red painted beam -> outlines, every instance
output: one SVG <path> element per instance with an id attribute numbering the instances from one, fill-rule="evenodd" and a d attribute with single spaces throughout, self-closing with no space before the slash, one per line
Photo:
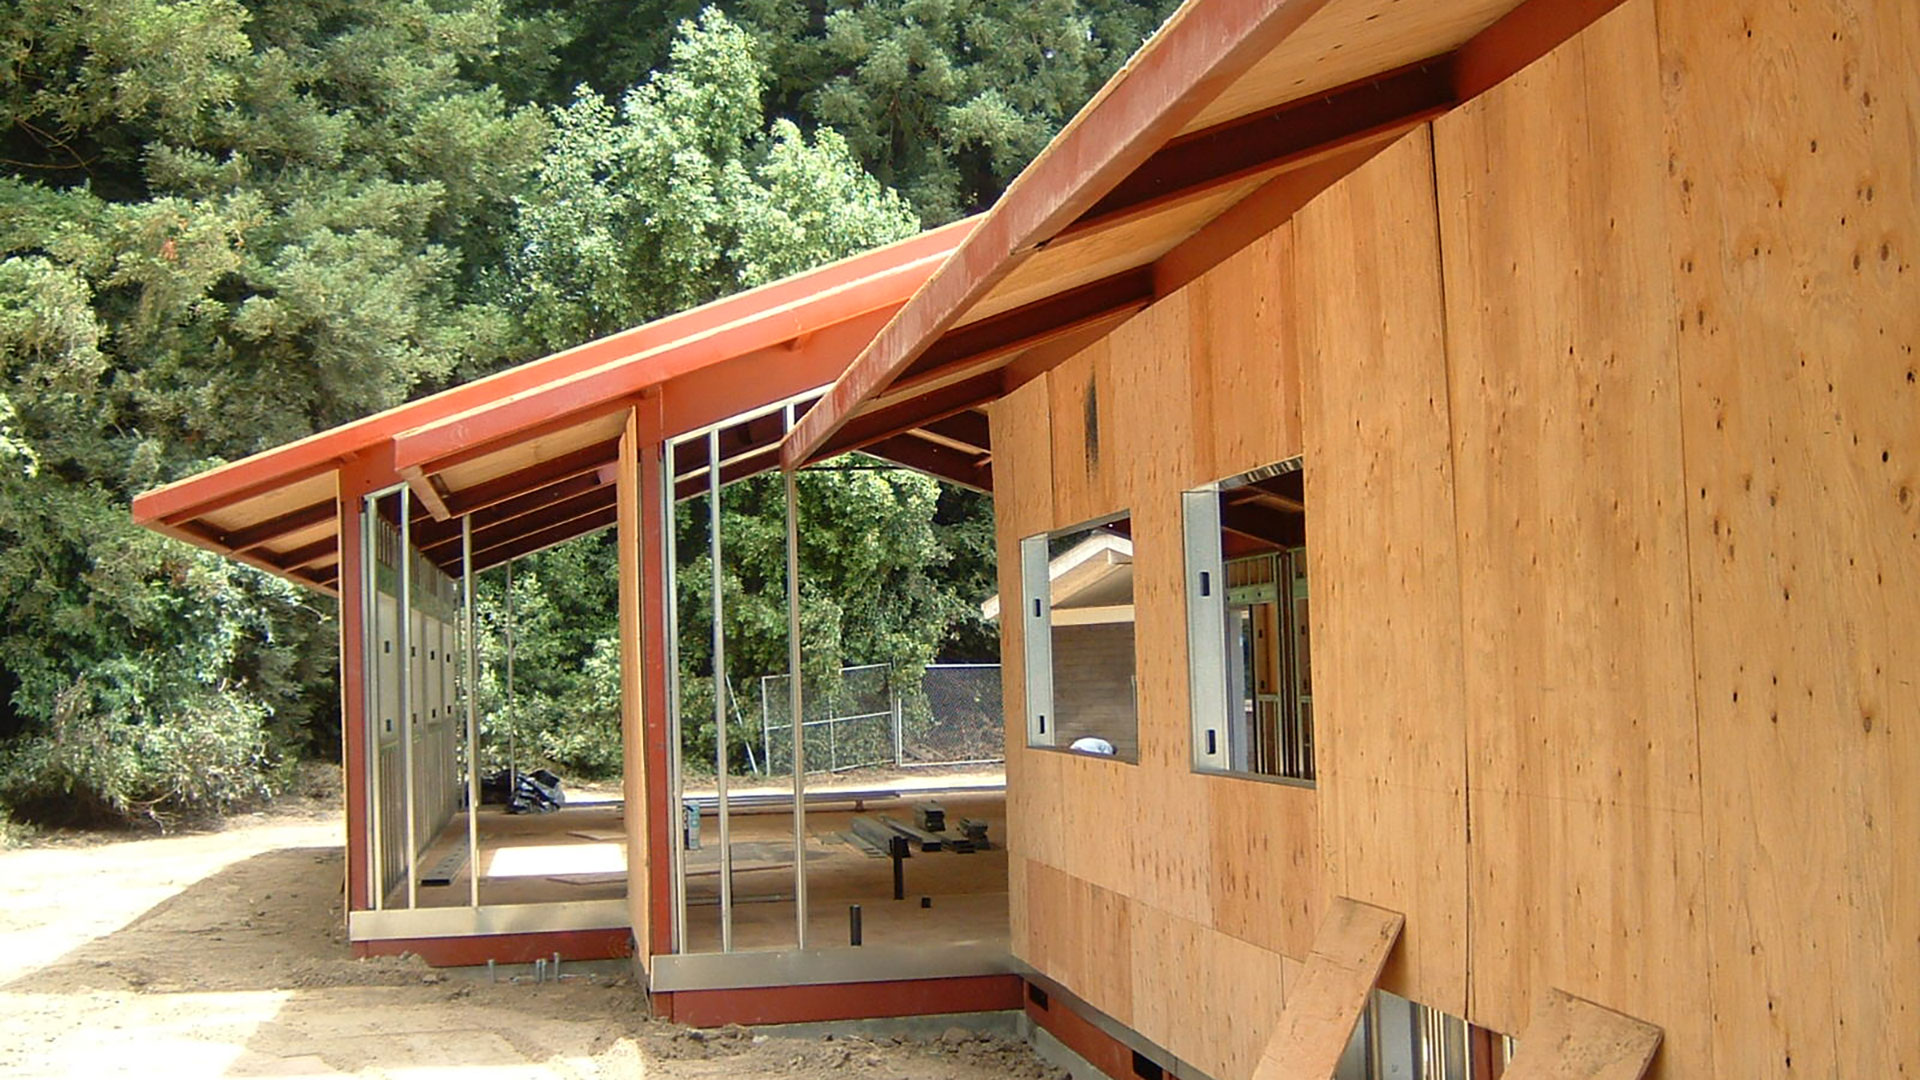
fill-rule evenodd
<path id="1" fill-rule="evenodd" d="M 656 1000 L 664 999 L 672 1021 L 696 1027 L 810 1022 L 1010 1010 L 1021 1007 L 1024 982 L 1011 974 L 972 977 L 674 992 L 656 995 Z"/>
<path id="2" fill-rule="evenodd" d="M 1190 0 L 1016 180 L 988 215 L 800 423 L 783 451 L 783 464 L 791 469 L 812 458 L 869 397 L 898 378 L 930 344 L 1045 241 L 1076 220 L 1169 141 L 1214 98 L 1325 6 L 1326 0 Z"/>
<path id="3" fill-rule="evenodd" d="M 551 504 L 539 511 L 522 515 L 473 532 L 473 547 L 477 564 L 482 563 L 487 553 L 549 528 L 590 516 L 616 504 L 616 492 L 613 486 L 597 487 Z M 458 566 L 462 544 L 452 544 L 438 549 L 447 560 L 449 566 Z"/>
<path id="4" fill-rule="evenodd" d="M 991 494 L 992 476 L 990 468 L 980 463 L 980 457 L 921 439 L 910 432 L 868 444 L 860 448 L 862 452 L 959 485 Z"/>
<path id="5" fill-rule="evenodd" d="M 650 956 L 672 953 L 672 851 L 679 840 L 680 810 L 670 805 L 668 738 L 670 704 L 668 696 L 668 595 L 666 587 L 667 485 L 672 481 L 664 475 L 662 399 L 656 398 L 635 410 L 639 435 L 640 571 L 643 751 L 649 785 L 645 800 L 649 827 L 646 840 L 649 889 Z"/>
<path id="6" fill-rule="evenodd" d="M 1528 0 L 1488 27 L 1454 54 L 1451 69 L 1456 99 L 1467 101 L 1499 84 L 1619 6 L 1622 0 Z"/>
<path id="7" fill-rule="evenodd" d="M 768 442 L 762 450 L 722 466 L 721 471 L 721 487 L 745 478 L 779 468 L 778 439 Z M 709 489 L 710 483 L 704 468 L 699 475 L 687 476 L 674 482 L 675 502 L 683 501 L 705 494 Z"/>
<path id="8" fill-rule="evenodd" d="M 976 410 L 970 410 L 922 425 L 926 431 L 969 446 L 984 454 L 990 452 L 992 447 L 989 421 L 984 414 Z"/>
<path id="9" fill-rule="evenodd" d="M 1036 347 L 1071 327 L 1105 318 L 1119 312 L 1142 310 L 1155 296 L 1151 268 L 1142 265 L 956 329 L 934 343 L 901 374 L 902 382 L 939 371 L 980 364 Z"/>
<path id="10" fill-rule="evenodd" d="M 526 556 L 567 541 L 581 537 L 613 525 L 617 516 L 617 507 L 609 505 L 602 510 L 528 534 L 520 539 L 474 557 L 474 571 L 478 573 L 502 564 L 510 560 Z M 447 572 L 458 576 L 460 563 L 455 561 Z"/>
<path id="11" fill-rule="evenodd" d="M 489 527 L 547 509 L 558 503 L 603 486 L 597 471 L 583 473 L 480 510 L 471 515 L 476 533 Z M 449 522 L 421 521 L 414 524 L 415 545 L 431 557 L 458 551 L 462 541 L 461 521 L 457 519 Z"/>
<path id="12" fill-rule="evenodd" d="M 909 432 L 920 426 L 982 405 L 1000 396 L 1003 392 L 1000 371 L 988 370 L 971 378 L 936 389 L 860 415 L 835 432 L 830 448 L 822 454 L 822 458 L 858 449 L 870 443 Z M 783 445 L 783 453 L 789 443 Z"/>
<path id="13" fill-rule="evenodd" d="M 337 500 L 330 498 L 325 500 L 219 536 L 220 542 L 235 552 L 252 550 L 280 538 L 334 519 L 337 509 Z"/>
<path id="14" fill-rule="evenodd" d="M 1066 1002 L 1048 997 L 1044 1006 L 1029 995 L 1023 1006 L 1028 1018 L 1051 1034 L 1064 1045 L 1113 1080 L 1134 1080 L 1133 1051 L 1081 1016 Z"/>
<path id="15" fill-rule="evenodd" d="M 325 561 L 336 554 L 338 545 L 335 537 L 328 537 L 282 554 L 268 553 L 265 557 L 284 572 L 289 573 L 308 569 Z"/>
<path id="16" fill-rule="evenodd" d="M 596 472 L 600 467 L 617 459 L 617 439 L 576 450 L 550 460 L 455 493 L 448 498 L 448 505 L 456 516 L 472 513 L 573 477 Z"/>
<path id="17" fill-rule="evenodd" d="M 1110 191 L 1050 243 L 1067 243 L 1075 236 L 1125 223 L 1238 182 L 1337 152 L 1357 143 L 1378 141 L 1382 134 L 1401 134 L 1455 105 L 1453 67 L 1445 58 L 1436 58 L 1243 117 L 1173 140 Z"/>

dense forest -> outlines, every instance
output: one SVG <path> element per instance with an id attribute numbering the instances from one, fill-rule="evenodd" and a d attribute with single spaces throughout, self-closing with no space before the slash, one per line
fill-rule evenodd
<path id="1" fill-rule="evenodd" d="M 299 757 L 338 755 L 339 712 L 330 600 L 131 526 L 126 506 L 138 491 L 554 350 L 842 256 L 984 207 L 1167 13 L 1169 0 L 731 0 L 707 8 L 684 0 L 15 0 L 0 10 L 0 768 L 0 821 L 197 814 L 270 793 Z M 992 652 L 973 605 L 992 585 L 986 500 L 856 460 L 803 478 L 808 663 L 901 662 Z M 588 773 L 607 769 L 613 709 L 610 547 L 598 538 L 519 563 L 513 588 L 520 666 L 514 716 L 495 715 L 545 758 Z M 728 491 L 727 620 L 744 653 L 774 671 L 778 596 L 762 595 L 778 550 L 778 486 L 747 482 Z M 499 574 L 485 579 L 481 616 L 497 627 L 507 600 Z M 683 602 L 692 621 L 706 608 L 705 572 L 692 570 Z"/>

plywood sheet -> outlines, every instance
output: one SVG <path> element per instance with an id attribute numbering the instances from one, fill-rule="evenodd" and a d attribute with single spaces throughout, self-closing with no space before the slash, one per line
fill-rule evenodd
<path id="1" fill-rule="evenodd" d="M 1286 103 L 1454 50 L 1516 6 L 1521 0 L 1333 0 L 1191 120 L 1182 133 L 1203 130 L 1241 115 Z"/>
<path id="2" fill-rule="evenodd" d="M 1030 382 L 989 406 L 990 431 L 995 451 L 995 526 L 999 591 L 1002 596 L 1021 596 L 1019 538 L 1049 529 L 1053 511 L 1048 396 L 1045 379 Z M 1022 620 L 1001 620 L 1003 705 L 1007 732 L 1007 754 L 1009 846 L 1014 853 L 1040 859 L 1045 844 L 1052 838 L 1037 830 L 1030 841 L 1025 823 L 1037 820 L 1032 799 L 1039 794 L 1025 765 L 1031 755 L 1026 750 Z"/>
<path id="3" fill-rule="evenodd" d="M 1133 940 L 1140 945 L 1134 959 L 1133 1028 L 1214 1078 L 1250 1076 L 1270 1032 L 1278 1021 L 1288 992 L 1284 958 L 1212 929 L 1202 923 L 1174 916 L 1145 903 L 1132 904 Z"/>
<path id="4" fill-rule="evenodd" d="M 1196 777 L 1208 801 L 1211 851 L 1209 924 L 1232 936 L 1295 959 L 1305 959 L 1328 901 L 1322 892 L 1318 796 L 1313 789 L 1220 777 Z"/>
<path id="5" fill-rule="evenodd" d="M 1330 1080 L 1363 1009 L 1400 934 L 1404 921 L 1402 915 L 1343 897 L 1335 900 L 1315 937 L 1313 949 L 1299 977 L 1289 989 L 1285 1006 L 1252 1074 L 1255 1080 Z"/>
<path id="6" fill-rule="evenodd" d="M 1259 239 L 1188 286 L 1190 337 L 1189 390 L 1198 474 L 1190 484 L 1210 482 L 1301 454 L 1303 447 L 1300 412 L 1300 362 L 1297 339 L 1287 323 L 1292 314 L 1283 302 L 1284 274 L 1292 261 L 1292 227 L 1289 223 Z"/>
<path id="7" fill-rule="evenodd" d="M 627 854 L 627 902 L 641 964 L 648 965 L 651 946 L 652 882 L 648 811 L 650 805 L 644 724 L 644 667 L 641 640 L 642 631 L 641 588 L 642 487 L 639 473 L 640 437 L 636 410 L 629 409 L 621 416 L 622 430 L 616 473 L 617 521 L 616 525 L 621 726 L 623 751 L 623 838 Z"/>
<path id="8" fill-rule="evenodd" d="M 1499 1031 L 1515 1031 L 1535 1006 L 1532 995 L 1556 984 L 1683 1030 L 1666 1058 L 1670 1076 L 1705 1074 L 1710 1015 L 1701 921 L 1700 805 L 1675 331 L 1667 307 L 1647 301 L 1673 293 L 1663 214 L 1665 170 L 1652 0 L 1633 0 L 1610 14 L 1514 78 L 1433 125 L 1445 272 L 1470 746 L 1472 998 L 1467 1016 Z"/>
<path id="9" fill-rule="evenodd" d="M 1103 339 L 1072 357 L 1047 374 L 1051 430 L 1056 527 L 1072 525 L 1125 509 L 1128 503 L 1115 480 L 1114 458 L 1125 451 L 1124 436 L 1116 422 L 1116 394 L 1109 363 L 1111 338 Z"/>
<path id="10" fill-rule="evenodd" d="M 1466 873 L 1465 718 L 1459 645 L 1460 603 L 1436 218 L 1429 136 L 1422 127 L 1308 205 L 1295 219 L 1293 286 L 1301 343 L 1310 574 L 1313 583 L 1314 685 L 1322 841 L 1332 891 L 1406 911 L 1408 930 L 1385 985 L 1420 1002 L 1459 1015 L 1465 1010 Z"/>
<path id="11" fill-rule="evenodd" d="M 1549 989 L 1542 993 L 1515 1057 L 1503 1075 L 1504 1080 L 1641 1080 L 1660 1044 L 1662 1033 L 1658 1027 L 1581 999 L 1558 989 Z"/>
<path id="12" fill-rule="evenodd" d="M 1129 902 L 1123 895 L 1040 863 L 1029 863 L 1024 870 L 1024 887 L 1027 954 L 1021 958 L 1104 1013 L 1125 1024 L 1133 1021 L 1133 925 L 1129 915 Z"/>
<path id="13" fill-rule="evenodd" d="M 1920 6 L 1904 0 L 1788 4 L 1742 0 L 1711 4 L 1656 2 L 1669 145 L 1668 224 L 1675 275 L 1700 720 L 1715 1068 L 1719 1075 L 1895 1076 L 1920 1071 L 1920 1031 L 1912 1001 L 1920 980 L 1920 864 L 1912 852 L 1920 827 L 1920 690 L 1916 598 L 1920 596 L 1920 289 L 1920 131 Z"/>

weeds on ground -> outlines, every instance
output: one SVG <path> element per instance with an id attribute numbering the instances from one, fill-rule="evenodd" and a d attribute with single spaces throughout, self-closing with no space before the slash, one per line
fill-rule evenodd
<path id="1" fill-rule="evenodd" d="M 4 850 L 28 846 L 36 834 L 36 830 L 32 826 L 14 821 L 5 813 L 4 809 L 0 809 L 0 850 Z"/>

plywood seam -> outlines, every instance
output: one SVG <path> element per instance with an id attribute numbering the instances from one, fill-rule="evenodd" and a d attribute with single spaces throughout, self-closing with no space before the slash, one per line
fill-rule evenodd
<path id="1" fill-rule="evenodd" d="M 1457 428 L 1455 415 L 1452 335 L 1447 292 L 1445 218 L 1438 210 L 1441 197 L 1435 129 L 1430 121 L 1424 127 L 1429 145 L 1429 180 L 1436 210 L 1433 216 L 1439 297 L 1440 333 L 1448 449 L 1447 503 L 1451 510 L 1454 541 L 1456 594 L 1456 637 L 1463 645 L 1456 651 L 1463 715 L 1465 711 L 1468 680 L 1465 642 L 1466 626 L 1466 560 L 1459 546 L 1461 534 L 1457 485 L 1459 472 Z M 1465 838 L 1461 851 L 1463 866 L 1463 943 L 1465 963 L 1461 990 L 1463 1017 L 1474 1012 L 1474 894 L 1472 812 L 1473 743 L 1470 726 L 1461 742 L 1461 808 Z"/>
<path id="2" fill-rule="evenodd" d="M 1675 380 L 1674 403 L 1678 412 L 1677 437 L 1685 526 L 1682 530 L 1687 587 L 1685 625 L 1693 673 L 1691 711 L 1693 719 L 1695 816 L 1701 823 L 1699 862 L 1699 939 L 1710 944 L 1718 940 L 1713 930 L 1714 906 L 1709 896 L 1708 827 L 1705 811 L 1704 733 L 1702 729 L 1703 671 L 1697 623 L 1699 590 L 1694 543 L 1694 514 L 1706 511 L 1694 498 L 1687 441 L 1688 394 L 1683 350 L 1686 346 L 1673 313 L 1679 312 L 1679 277 L 1670 277 L 1670 316 L 1665 323 L 1671 336 L 1672 375 Z M 1677 161 L 1680 150 L 1676 143 L 1672 104 L 1665 92 L 1662 4 L 1649 0 L 1648 20 L 1652 27 L 1656 74 L 1662 82 L 1662 140 L 1668 162 Z M 1662 230 L 1669 267 L 1674 267 L 1672 232 L 1682 214 L 1677 191 L 1681 177 L 1670 169 L 1661 187 L 1666 194 L 1667 228 Z M 1710 968 L 1703 982 L 1709 1017 L 1721 1016 L 1717 981 Z M 1720 1074 L 1715 1055 L 1716 1039 L 1706 1038 L 1701 1049 L 1711 1076 Z"/>

